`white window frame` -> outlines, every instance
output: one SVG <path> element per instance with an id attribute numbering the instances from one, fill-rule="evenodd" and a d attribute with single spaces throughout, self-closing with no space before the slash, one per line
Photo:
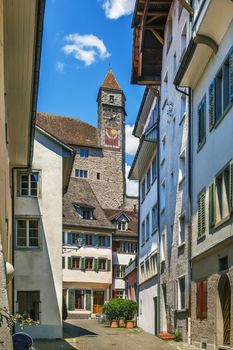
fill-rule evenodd
<path id="1" fill-rule="evenodd" d="M 39 171 L 33 171 L 29 173 L 27 172 L 20 172 L 19 175 L 19 192 L 20 196 L 25 197 L 38 197 L 39 191 L 39 178 L 40 174 Z M 32 174 L 37 174 L 38 178 L 36 190 L 36 195 L 31 194 L 31 189 L 32 191 L 31 184 L 31 175 L 34 175 Z M 22 176 L 27 176 L 28 180 L 28 194 L 22 194 Z"/>
<path id="2" fill-rule="evenodd" d="M 184 308 L 181 308 L 181 293 L 180 282 L 183 278 L 184 280 L 184 287 L 185 285 L 184 294 L 184 305 L 186 302 L 186 277 L 187 276 L 184 275 L 180 276 L 177 280 L 178 284 L 177 282 L 177 294 L 178 292 L 177 299 L 178 303 L 177 304 L 177 308 L 180 312 L 181 311 L 185 310 L 185 305 Z"/>
<path id="3" fill-rule="evenodd" d="M 179 158 L 179 171 L 178 180 L 179 186 L 185 179 L 185 172 L 186 168 L 185 170 L 186 164 L 186 150 L 184 147 L 180 153 Z"/>
<path id="4" fill-rule="evenodd" d="M 75 176 L 75 177 L 85 179 L 89 178 L 89 171 L 85 169 L 80 169 L 76 168 L 75 171 Z M 80 176 L 80 171 L 83 171 L 83 175 L 84 175 L 85 171 L 87 175 L 85 178 L 85 176 Z M 76 175 L 77 174 L 78 172 L 78 175 Z"/>
<path id="5" fill-rule="evenodd" d="M 178 217 L 178 245 L 180 246 L 185 244 L 186 230 L 186 224 L 185 220 L 186 222 L 185 212 L 182 212 Z M 184 219 L 184 239 L 182 242 L 181 235 L 181 219 Z"/>
<path id="6" fill-rule="evenodd" d="M 33 218 L 27 217 L 17 217 L 16 220 L 16 248 L 19 249 L 39 249 L 40 247 L 40 220 L 37 216 L 37 218 L 31 217 Z M 37 221 L 38 223 L 38 245 L 36 246 L 30 246 L 29 243 L 29 221 Z M 18 221 L 26 221 L 26 245 L 24 246 L 18 245 Z"/>

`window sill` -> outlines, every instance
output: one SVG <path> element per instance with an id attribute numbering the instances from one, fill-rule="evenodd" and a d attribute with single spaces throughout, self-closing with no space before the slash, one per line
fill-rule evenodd
<path id="1" fill-rule="evenodd" d="M 184 247 L 186 244 L 185 240 L 184 242 L 180 243 L 177 247 L 178 249 Z"/>
<path id="2" fill-rule="evenodd" d="M 26 247 L 16 246 L 15 249 L 18 250 L 22 250 L 26 251 L 24 250 L 31 251 L 38 251 L 42 249 L 40 246 L 36 247 Z"/>
<path id="3" fill-rule="evenodd" d="M 206 142 L 206 137 L 205 137 L 202 142 L 198 145 L 197 149 L 197 153 L 199 153 L 204 146 Z"/>
<path id="4" fill-rule="evenodd" d="M 154 184 L 157 178 L 157 177 L 156 175 L 152 181 L 151 186 Z"/>
<path id="5" fill-rule="evenodd" d="M 147 237 L 146 240 L 147 243 L 149 241 L 149 237 Z"/>
<path id="6" fill-rule="evenodd" d="M 165 210 L 165 207 L 161 209 L 160 213 L 161 215 L 164 214 Z"/>
<path id="7" fill-rule="evenodd" d="M 183 120 L 184 122 L 186 115 L 186 111 L 180 119 L 179 124 L 179 125 L 183 124 Z"/>
<path id="8" fill-rule="evenodd" d="M 219 227 L 229 220 L 231 216 L 230 213 L 229 215 L 214 225 L 214 228 L 218 228 Z"/>
<path id="9" fill-rule="evenodd" d="M 199 242 L 203 241 L 206 237 L 205 233 L 203 234 L 201 234 L 201 235 L 197 237 L 197 241 Z"/>
<path id="10" fill-rule="evenodd" d="M 146 194 L 147 196 L 150 191 L 151 187 L 151 186 L 150 184 L 150 186 L 147 190 Z"/>
<path id="11" fill-rule="evenodd" d="M 38 199 L 40 197 L 37 195 L 26 195 L 18 194 L 17 197 L 30 198 Z"/>
<path id="12" fill-rule="evenodd" d="M 146 197 L 145 197 L 141 200 L 141 204 L 143 204 L 143 202 L 144 202 Z"/>
<path id="13" fill-rule="evenodd" d="M 145 242 L 141 244 L 141 248 L 145 246 Z"/>
<path id="14" fill-rule="evenodd" d="M 178 184 L 179 186 L 183 183 L 185 179 L 185 175 L 179 180 Z"/>
<path id="15" fill-rule="evenodd" d="M 183 309 L 177 309 L 177 313 L 183 313 L 187 311 L 185 308 Z"/>
<path id="16" fill-rule="evenodd" d="M 165 161 L 165 156 L 160 162 L 161 167 L 163 165 Z"/>
<path id="17" fill-rule="evenodd" d="M 215 123 L 214 126 L 210 131 L 212 131 L 214 127 L 214 129 L 216 129 L 222 121 L 224 118 L 228 113 L 233 105 L 233 101 L 232 100 L 226 108 L 224 112 L 223 113 Z"/>
<path id="18" fill-rule="evenodd" d="M 162 109 L 161 107 L 162 111 L 165 107 L 167 103 L 167 97 L 166 97 L 162 105 Z"/>
<path id="19" fill-rule="evenodd" d="M 155 229 L 154 229 L 151 235 L 152 236 L 153 236 L 158 232 L 158 228 L 157 228 Z"/>

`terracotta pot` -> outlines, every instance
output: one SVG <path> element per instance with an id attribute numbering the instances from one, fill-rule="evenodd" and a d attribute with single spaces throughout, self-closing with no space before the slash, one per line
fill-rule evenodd
<path id="1" fill-rule="evenodd" d="M 119 326 L 121 327 L 125 327 L 126 325 L 125 319 L 124 318 L 120 318 L 119 321 Z"/>
<path id="2" fill-rule="evenodd" d="M 126 328 L 131 328 L 129 329 L 134 328 L 134 321 L 132 320 L 127 320 L 126 323 Z"/>
<path id="3" fill-rule="evenodd" d="M 118 328 L 118 320 L 112 320 L 111 323 L 111 328 Z"/>

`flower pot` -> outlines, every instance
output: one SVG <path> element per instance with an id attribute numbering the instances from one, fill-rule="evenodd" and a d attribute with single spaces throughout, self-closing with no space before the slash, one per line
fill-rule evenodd
<path id="1" fill-rule="evenodd" d="M 112 320 L 111 323 L 111 328 L 118 328 L 118 320 Z"/>
<path id="2" fill-rule="evenodd" d="M 119 321 L 119 327 L 125 327 L 126 325 L 125 319 L 124 318 L 120 318 Z"/>
<path id="3" fill-rule="evenodd" d="M 130 328 L 128 329 L 134 328 L 134 321 L 132 320 L 127 320 L 126 323 L 126 328 Z"/>

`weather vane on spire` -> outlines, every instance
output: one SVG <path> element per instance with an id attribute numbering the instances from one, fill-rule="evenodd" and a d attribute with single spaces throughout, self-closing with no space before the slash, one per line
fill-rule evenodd
<path id="1" fill-rule="evenodd" d="M 111 62 L 109 62 L 108 66 L 109 64 L 109 70 L 111 70 Z"/>

